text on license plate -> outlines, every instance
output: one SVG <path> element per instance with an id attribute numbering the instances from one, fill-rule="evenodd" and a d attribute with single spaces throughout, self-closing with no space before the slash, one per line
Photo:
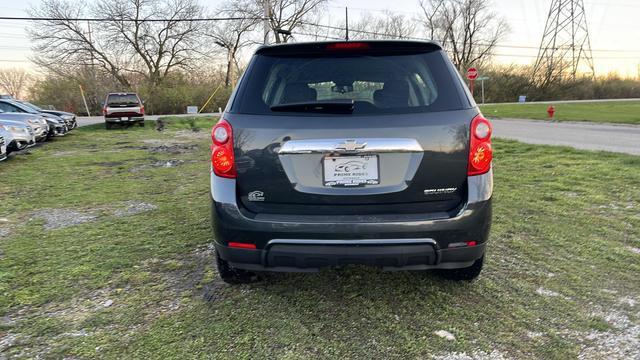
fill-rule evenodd
<path id="1" fill-rule="evenodd" d="M 324 182 L 324 186 L 350 186 L 373 185 L 379 184 L 378 155 L 367 155 L 365 156 L 328 156 L 324 158 L 323 166 Z"/>

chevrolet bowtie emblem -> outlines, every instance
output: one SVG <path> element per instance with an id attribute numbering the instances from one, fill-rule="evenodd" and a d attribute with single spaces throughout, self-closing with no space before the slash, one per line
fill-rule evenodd
<path id="1" fill-rule="evenodd" d="M 365 143 L 359 143 L 355 140 L 345 140 L 344 143 L 338 145 L 334 148 L 337 150 L 353 151 L 365 148 L 367 144 Z"/>

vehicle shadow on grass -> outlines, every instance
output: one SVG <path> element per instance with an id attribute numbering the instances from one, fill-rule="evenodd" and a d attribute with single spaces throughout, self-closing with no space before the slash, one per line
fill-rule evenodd
<path id="1" fill-rule="evenodd" d="M 355 265 L 327 268 L 319 272 L 303 273 L 291 273 L 263 272 L 258 274 L 258 280 L 250 284 L 229 286 L 233 288 L 243 288 L 261 292 L 268 296 L 274 297 L 280 297 L 284 300 L 299 296 L 328 301 L 342 301 L 346 299 L 365 298 L 374 302 L 386 299 L 393 300 L 399 294 L 410 294 L 422 295 L 433 293 L 446 293 L 452 296 L 460 295 L 475 287 L 480 280 L 472 281 L 452 281 L 442 278 L 434 271 L 404 271 L 398 272 L 384 271 L 378 268 Z M 206 301 L 217 298 L 205 289 L 204 297 Z M 221 288 L 220 281 L 215 288 Z"/>

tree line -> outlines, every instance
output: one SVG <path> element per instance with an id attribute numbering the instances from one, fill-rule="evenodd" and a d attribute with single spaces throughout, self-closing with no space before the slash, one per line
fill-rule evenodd
<path id="1" fill-rule="evenodd" d="M 43 0 L 29 11 L 30 16 L 46 19 L 32 23 L 28 30 L 35 54 L 32 60 L 45 76 L 29 84 L 32 100 L 69 110 L 80 111 L 79 84 L 84 88 L 92 112 L 99 111 L 105 93 L 112 91 L 137 91 L 146 99 L 148 111 L 155 113 L 183 112 L 186 105 L 200 105 L 222 84 L 206 111 L 222 107 L 243 70 L 251 50 L 263 42 L 282 43 L 295 41 L 344 39 L 347 35 L 344 19 L 329 19 L 330 0 L 225 0 L 215 9 L 204 8 L 197 0 L 90 0 L 81 2 L 73 0 Z M 449 54 L 454 64 L 461 73 L 469 66 L 475 66 L 492 75 L 486 92 L 490 101 L 514 101 L 517 94 L 528 94 L 530 99 L 542 99 L 550 94 L 572 98 L 571 85 L 562 81 L 550 85 L 537 86 L 526 75 L 527 67 L 497 66 L 491 61 L 495 48 L 509 30 L 508 23 L 495 12 L 489 0 L 416 0 L 415 14 L 386 12 L 375 14 L 365 12 L 349 16 L 349 39 L 399 39 L 428 38 L 438 41 Z M 28 82 L 24 80 L 20 85 L 23 89 Z M 0 86 L 4 87 L 0 71 Z M 629 89 L 622 93 L 634 93 Z"/>

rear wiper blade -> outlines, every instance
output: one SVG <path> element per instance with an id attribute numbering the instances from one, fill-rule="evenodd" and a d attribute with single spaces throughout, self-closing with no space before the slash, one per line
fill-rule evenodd
<path id="1" fill-rule="evenodd" d="M 353 113 L 355 101 L 350 99 L 345 99 L 343 100 L 330 100 L 318 101 L 302 102 L 279 104 L 271 106 L 270 109 L 273 111 L 310 112 L 339 113 Z"/>

